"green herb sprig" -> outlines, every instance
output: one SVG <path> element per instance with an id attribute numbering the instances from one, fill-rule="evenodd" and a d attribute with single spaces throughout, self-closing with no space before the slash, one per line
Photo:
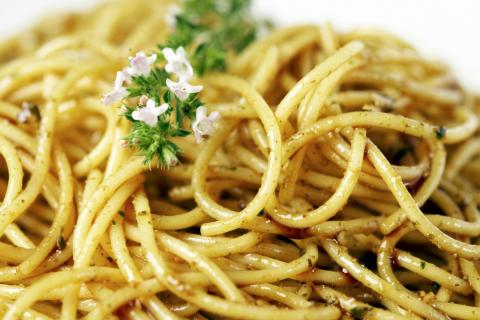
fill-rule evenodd
<path id="1" fill-rule="evenodd" d="M 124 139 L 130 147 L 134 147 L 145 159 L 145 164 L 150 165 L 155 158 L 159 166 L 168 168 L 179 163 L 180 148 L 172 142 L 172 138 L 189 136 L 192 132 L 186 124 L 194 126 L 197 119 L 197 113 L 203 103 L 198 96 L 199 87 L 194 86 L 182 96 L 168 85 L 168 80 L 178 86 L 186 85 L 191 86 L 188 81 L 194 73 L 199 76 L 211 71 L 224 71 L 227 67 L 227 58 L 230 52 L 239 52 L 255 40 L 260 23 L 253 20 L 249 14 L 250 0 L 185 0 L 183 4 L 183 10 L 174 16 L 174 30 L 165 43 L 156 45 L 158 49 L 148 58 L 143 54 L 130 59 L 131 67 L 117 74 L 116 87 L 103 102 L 115 101 L 119 98 L 123 100 L 123 117 L 132 123 L 130 132 Z M 188 56 L 188 62 L 185 58 L 182 68 L 192 73 L 187 76 L 166 71 L 170 62 L 164 51 L 176 52 L 177 56 Z M 161 114 L 155 115 L 155 120 L 150 119 L 153 113 L 160 113 L 162 109 Z M 126 89 L 121 85 L 125 82 L 129 83 Z M 138 115 L 140 111 L 144 112 L 143 119 Z M 137 71 L 133 73 L 129 70 L 136 67 Z M 143 66 L 135 66 L 134 62 Z M 150 122 L 145 121 L 149 116 Z M 144 68 L 148 60 L 148 67 Z M 138 62 L 134 61 L 138 56 Z M 203 117 L 208 121 L 209 117 Z"/>
<path id="2" fill-rule="evenodd" d="M 256 39 L 259 27 L 267 22 L 259 22 L 252 19 L 249 12 L 251 0 L 186 0 L 184 3 L 184 10 L 175 17 L 176 25 L 175 31 L 168 39 L 166 45 L 159 45 L 159 48 L 170 47 L 174 48 L 181 47 L 190 47 L 192 51 L 192 64 L 197 74 L 201 76 L 206 72 L 213 71 L 224 71 L 226 68 L 226 60 L 229 51 L 240 52 Z"/>
<path id="3" fill-rule="evenodd" d="M 169 104 L 170 108 L 160 117 L 156 126 L 152 127 L 144 122 L 133 119 L 132 113 L 143 105 L 137 104 L 134 108 L 124 104 L 125 113 L 124 111 L 123 116 L 132 123 L 131 133 L 124 138 L 130 147 L 137 147 L 141 155 L 145 156 L 145 163 L 150 164 L 154 158 L 157 158 L 160 166 L 167 167 L 178 164 L 178 155 L 181 151 L 179 147 L 170 140 L 172 137 L 183 137 L 188 136 L 191 132 L 185 128 L 184 123 L 185 117 L 191 121 L 195 120 L 195 112 L 197 108 L 203 104 L 196 94 L 190 94 L 187 100 L 182 101 L 175 96 L 165 85 L 169 75 L 164 69 L 160 69 L 155 67 L 148 76 L 143 76 L 133 77 L 132 84 L 128 89 L 130 99 L 133 97 L 139 98 L 146 95 L 158 105 L 165 103 Z"/>

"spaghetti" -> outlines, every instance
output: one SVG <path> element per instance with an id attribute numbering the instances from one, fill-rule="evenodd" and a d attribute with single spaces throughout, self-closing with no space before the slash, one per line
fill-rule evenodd
<path id="1" fill-rule="evenodd" d="M 480 277 L 479 268 L 480 138 L 478 134 L 479 98 L 461 88 L 445 65 L 423 59 L 409 44 L 391 35 L 366 29 L 337 34 L 329 24 L 319 26 L 305 25 L 276 30 L 228 59 L 229 72 L 209 74 L 197 80 L 204 86 L 201 96 L 211 112 L 217 111 L 223 116 L 213 136 L 198 146 L 192 136 L 174 139 L 181 150 L 181 164 L 167 169 L 158 168 L 121 143 L 131 126 L 115 107 L 103 107 L 100 97 L 109 90 L 112 78 L 130 52 L 149 49 L 168 35 L 165 14 L 169 1 L 131 1 L 121 0 L 102 5 L 90 13 L 52 17 L 33 29 L 0 44 L 0 191 L 3 196 L 0 208 L 0 313 L 4 319 L 417 319 L 480 319 Z"/>

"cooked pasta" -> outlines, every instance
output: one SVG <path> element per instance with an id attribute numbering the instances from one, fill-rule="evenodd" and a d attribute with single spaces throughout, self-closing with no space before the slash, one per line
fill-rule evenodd
<path id="1" fill-rule="evenodd" d="M 335 319 L 480 319 L 480 244 L 480 138 L 478 130 L 480 99 L 461 87 L 444 64 L 424 59 L 407 42 L 381 31 L 360 29 L 344 33 L 335 32 L 330 24 L 297 26 L 273 30 L 238 54 L 228 54 L 228 71 L 207 74 L 194 80 L 204 88 L 200 95 L 211 113 L 217 111 L 222 117 L 211 137 L 198 145 L 193 136 L 173 138 L 181 150 L 180 164 L 167 168 L 149 162 L 122 141 L 131 128 L 131 123 L 119 115 L 119 107 L 102 105 L 101 98 L 111 87 L 112 77 L 124 64 L 125 57 L 140 50 L 148 51 L 167 37 L 167 0 L 115 0 L 86 13 L 52 17 L 0 45 L 0 192 L 3 197 L 0 208 L 0 311 L 4 319 Z"/>

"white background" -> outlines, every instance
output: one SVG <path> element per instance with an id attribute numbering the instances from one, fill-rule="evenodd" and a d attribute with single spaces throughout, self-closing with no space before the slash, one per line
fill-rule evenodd
<path id="1" fill-rule="evenodd" d="M 347 30 L 354 27 L 363 26 L 379 27 L 398 34 L 415 45 L 426 55 L 432 58 L 441 59 L 451 65 L 462 82 L 469 88 L 480 92 L 480 1 L 475 0 L 316 0 L 255 0 L 255 11 L 262 15 L 271 17 L 281 24 L 287 24 L 307 22 L 320 23 L 330 21 L 340 30 Z M 41 16 L 50 13 L 65 10 L 80 10 L 90 7 L 99 0 L 0 0 L 0 39 L 20 31 Z"/>

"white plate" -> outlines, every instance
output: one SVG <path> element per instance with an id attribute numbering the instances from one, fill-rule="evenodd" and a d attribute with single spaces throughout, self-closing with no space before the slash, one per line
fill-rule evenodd
<path id="1" fill-rule="evenodd" d="M 271 17 L 282 25 L 306 22 L 321 23 L 329 20 L 340 30 L 346 30 L 361 26 L 371 26 L 385 29 L 401 36 L 415 45 L 427 56 L 444 61 L 453 67 L 458 77 L 464 85 L 480 93 L 480 43 L 479 39 L 480 27 L 480 1 L 474 0 L 408 0 L 394 1 L 370 0 L 256 0 L 254 5 L 257 13 L 261 15 L 267 15 Z M 40 16 L 53 11 L 72 10 L 82 10 L 100 1 L 96 0 L 0 0 L 2 2 L 0 13 L 0 39 L 20 31 L 32 23 Z"/>

